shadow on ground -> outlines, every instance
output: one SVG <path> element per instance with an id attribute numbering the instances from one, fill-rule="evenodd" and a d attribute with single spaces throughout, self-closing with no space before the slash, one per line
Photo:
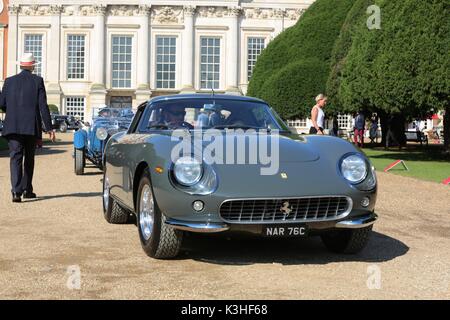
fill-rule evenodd
<path id="1" fill-rule="evenodd" d="M 67 150 L 59 148 L 54 148 L 57 146 L 53 145 L 51 146 L 44 146 L 43 148 L 37 149 L 35 155 L 37 156 L 35 157 L 50 155 L 59 154 L 67 152 Z M 7 150 L 4 150 L 0 151 L 0 157 L 9 157 L 9 151 Z"/>
<path id="2" fill-rule="evenodd" d="M 337 262 L 364 262 L 375 263 L 389 261 L 406 254 L 409 250 L 409 246 L 398 240 L 374 231 L 367 246 L 361 253 L 354 255 L 334 254 L 326 250 L 319 237 L 314 237 L 303 239 L 270 239 L 254 236 L 238 235 L 234 236 L 189 234 L 185 239 L 179 259 L 190 259 L 207 263 L 223 265 L 236 265 L 267 264 L 277 263 L 285 265 L 325 264 Z"/>
<path id="3" fill-rule="evenodd" d="M 34 199 L 27 200 L 24 202 L 33 202 L 47 200 L 53 199 L 64 198 L 78 197 L 82 198 L 93 197 L 101 197 L 103 193 L 99 192 L 88 192 L 84 193 L 80 193 L 66 194 L 56 195 L 42 196 L 38 196 L 38 198 Z"/>

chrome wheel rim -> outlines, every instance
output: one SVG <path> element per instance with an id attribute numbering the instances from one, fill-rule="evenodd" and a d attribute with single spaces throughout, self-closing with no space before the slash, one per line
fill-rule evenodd
<path id="1" fill-rule="evenodd" d="M 110 191 L 109 179 L 105 176 L 104 180 L 103 197 L 103 201 L 105 210 L 108 210 L 109 203 Z"/>
<path id="2" fill-rule="evenodd" d="M 141 232 L 142 235 L 145 240 L 149 240 L 152 234 L 154 221 L 154 202 L 151 189 L 149 185 L 144 185 L 144 186 L 141 192 L 139 211 L 139 220 Z"/>

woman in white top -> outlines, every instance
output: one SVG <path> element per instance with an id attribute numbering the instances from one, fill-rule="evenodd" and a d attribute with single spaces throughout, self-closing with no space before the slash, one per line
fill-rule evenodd
<path id="1" fill-rule="evenodd" d="M 316 102 L 316 105 L 312 108 L 311 113 L 311 117 L 312 125 L 309 132 L 311 134 L 324 134 L 323 129 L 324 125 L 324 121 L 325 115 L 323 109 L 325 106 L 327 102 L 327 98 L 324 94 L 320 94 L 315 98 Z"/>

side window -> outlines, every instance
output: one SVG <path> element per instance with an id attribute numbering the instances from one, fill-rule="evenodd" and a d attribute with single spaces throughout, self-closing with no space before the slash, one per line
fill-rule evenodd
<path id="1" fill-rule="evenodd" d="M 129 133 L 136 133 L 137 130 L 138 132 L 138 128 L 141 121 L 140 121 L 145 110 L 145 107 L 140 107 L 143 105 L 139 106 L 137 111 L 135 115 L 129 128 L 128 134 Z"/>

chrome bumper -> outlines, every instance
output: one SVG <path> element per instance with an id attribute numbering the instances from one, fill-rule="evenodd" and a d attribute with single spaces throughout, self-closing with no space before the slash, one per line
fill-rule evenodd
<path id="1" fill-rule="evenodd" d="M 371 225 L 374 224 L 378 217 L 375 213 L 369 215 L 360 217 L 356 217 L 351 219 L 340 221 L 336 224 L 335 228 L 347 228 L 352 229 L 359 228 L 363 228 Z"/>
<path id="2" fill-rule="evenodd" d="M 181 221 L 167 218 L 165 223 L 171 226 L 176 229 L 181 230 L 202 233 L 213 233 L 226 231 L 229 229 L 228 225 L 220 223 L 198 222 L 193 222 Z"/>
<path id="3" fill-rule="evenodd" d="M 230 229 L 229 225 L 225 223 L 215 222 L 193 222 L 176 220 L 176 219 L 167 218 L 165 222 L 166 224 L 171 226 L 176 229 L 186 231 L 202 233 L 214 233 L 226 231 Z M 350 229 L 363 228 L 374 224 L 378 217 L 375 213 L 369 215 L 358 217 L 348 219 L 340 221 L 335 224 L 335 228 L 345 228 Z"/>

